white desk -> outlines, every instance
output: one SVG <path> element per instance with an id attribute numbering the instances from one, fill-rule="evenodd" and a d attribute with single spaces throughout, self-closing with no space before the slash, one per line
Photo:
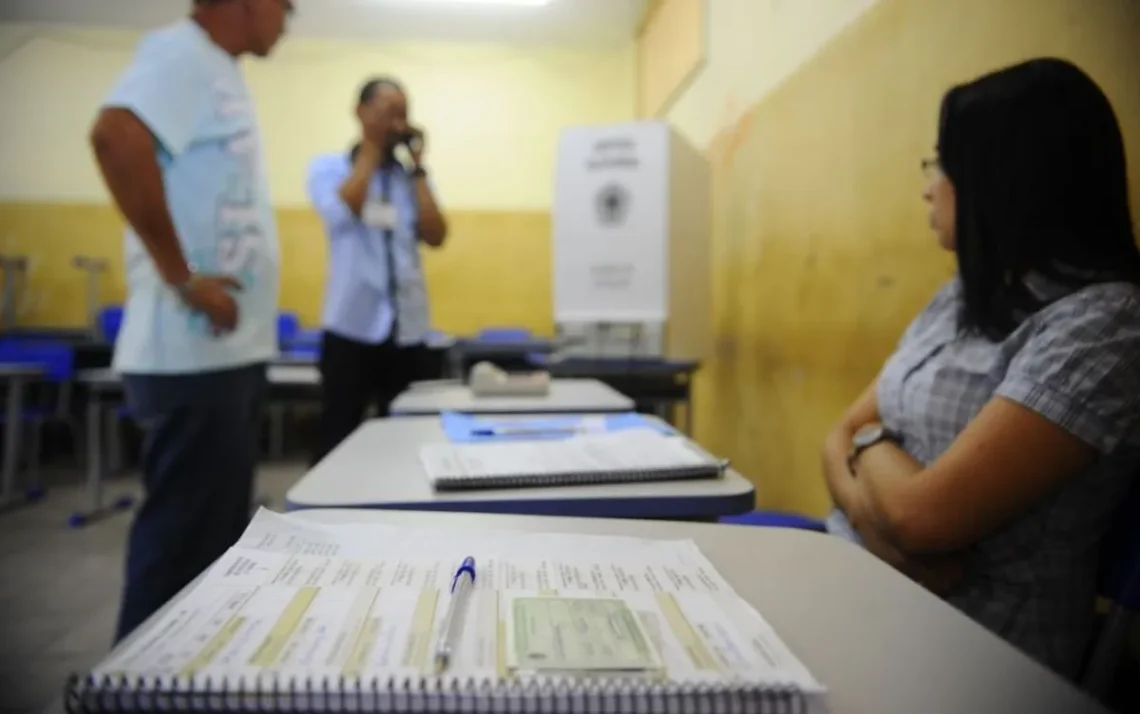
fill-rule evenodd
<path id="1" fill-rule="evenodd" d="M 267 381 L 272 386 L 319 386 L 320 380 L 319 370 L 314 363 L 271 363 L 267 369 Z M 116 392 L 121 390 L 122 380 L 121 375 L 111 368 L 100 368 L 80 371 L 76 380 L 90 388 L 105 392 L 112 391 Z"/>
<path id="2" fill-rule="evenodd" d="M 270 387 L 315 387 L 320 385 L 320 375 L 316 364 L 270 364 L 267 370 L 267 379 Z"/>
<path id="3" fill-rule="evenodd" d="M 800 530 L 641 521 L 347 510 L 311 510 L 295 515 L 322 523 L 373 523 L 438 528 L 635 536 L 643 538 L 693 540 L 744 600 L 756 608 L 828 691 L 829 714 L 1110 714 L 1072 686 L 858 547 L 830 536 Z M 176 607 L 193 583 L 151 618 L 151 624 Z M 125 648 L 148 631 L 146 624 L 122 644 Z M 55 714 L 64 708 L 60 699 L 48 711 Z"/>
<path id="4" fill-rule="evenodd" d="M 7 389 L 4 432 L 4 454 L 2 470 L 0 474 L 0 509 L 4 509 L 24 499 L 16 493 L 16 481 L 21 452 L 24 390 L 27 381 L 43 376 L 44 368 L 34 364 L 13 364 L 0 364 L 0 379 L 5 382 Z"/>
<path id="5" fill-rule="evenodd" d="M 860 548 L 835 537 L 800 530 L 636 521 L 341 510 L 301 512 L 301 516 L 324 522 L 375 523 L 538 532 L 609 534 L 664 539 L 692 539 L 745 600 L 758 610 L 810 670 L 829 690 L 828 701 L 831 714 L 1063 714 L 1108 713 L 1075 688 Z"/>
<path id="6" fill-rule="evenodd" d="M 412 388 L 399 395 L 391 404 L 391 415 L 396 416 L 413 416 L 436 415 L 447 410 L 478 414 L 592 413 L 622 412 L 634 410 L 634 401 L 601 382 L 593 379 L 553 379 L 548 394 L 539 396 L 476 397 L 468 386 L 460 384 L 442 384 Z"/>
<path id="7" fill-rule="evenodd" d="M 731 469 L 720 479 L 545 488 L 478 490 L 437 493 L 433 491 L 418 457 L 422 444 L 448 441 L 437 416 L 368 420 L 301 479 L 285 496 L 288 509 L 329 508 L 365 508 L 633 518 L 710 519 L 749 511 L 754 507 L 755 491 L 751 483 Z"/>

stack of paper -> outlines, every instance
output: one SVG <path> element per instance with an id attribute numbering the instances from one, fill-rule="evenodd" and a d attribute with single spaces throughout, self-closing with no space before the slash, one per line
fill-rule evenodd
<path id="1" fill-rule="evenodd" d="M 721 475 L 724 465 L 684 437 L 664 435 L 654 429 L 636 428 L 617 432 L 579 434 L 565 440 L 469 444 L 434 443 L 423 446 L 420 452 L 421 463 L 436 490 L 538 486 L 555 486 L 713 478 Z"/>
<path id="2" fill-rule="evenodd" d="M 759 615 L 740 598 L 691 542 L 660 542 L 626 538 L 433 530 L 382 526 L 325 526 L 261 511 L 243 538 L 190 591 L 150 622 L 93 673 L 96 681 L 184 681 L 238 687 L 241 682 L 422 681 L 432 676 L 432 652 L 455 568 L 469 555 L 477 560 L 478 575 L 456 654 L 446 675 L 449 682 L 494 682 L 568 676 L 632 676 L 663 684 L 776 687 L 818 696 L 823 690 Z"/>

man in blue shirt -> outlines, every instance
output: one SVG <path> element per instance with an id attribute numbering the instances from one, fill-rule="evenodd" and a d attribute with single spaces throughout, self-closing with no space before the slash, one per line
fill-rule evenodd
<path id="1" fill-rule="evenodd" d="M 240 536 L 249 520 L 266 363 L 275 356 L 279 255 L 277 235 L 251 99 L 237 59 L 246 53 L 266 57 L 283 35 L 292 0 L 195 0 L 191 18 L 147 35 L 103 106 L 91 134 L 92 147 L 108 188 L 126 220 L 125 253 L 128 290 L 124 323 L 115 348 L 114 367 L 122 374 L 129 408 L 145 433 L 141 461 L 146 495 L 129 535 L 124 594 L 116 638 L 122 639 L 217 558 Z"/>
<path id="2" fill-rule="evenodd" d="M 419 248 L 420 242 L 439 248 L 446 238 L 447 228 L 423 165 L 424 133 L 408 123 L 408 99 L 402 87 L 392 78 L 370 80 L 360 92 L 356 114 L 361 126 L 361 138 L 351 152 L 319 157 L 312 162 L 308 183 L 309 195 L 324 224 L 330 243 L 330 272 L 326 288 L 320 368 L 323 392 L 323 411 L 314 462 L 319 461 L 359 425 L 370 402 L 386 417 L 391 401 L 422 373 L 428 355 L 424 342 L 430 322 Z M 397 148 L 406 147 L 410 167 L 397 160 Z"/>

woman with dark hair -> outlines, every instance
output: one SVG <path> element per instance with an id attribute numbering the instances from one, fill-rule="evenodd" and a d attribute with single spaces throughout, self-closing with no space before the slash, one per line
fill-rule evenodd
<path id="1" fill-rule="evenodd" d="M 826 439 L 823 456 L 826 481 L 836 507 L 828 519 L 829 530 L 852 539 L 933 590 L 981 624 L 1067 677 L 1076 677 L 1092 629 L 1099 544 L 1140 463 L 1140 260 L 1129 210 L 1126 165 L 1120 128 L 1107 98 L 1091 79 L 1066 60 L 1040 59 L 1007 68 L 948 91 L 942 103 L 937 157 L 923 161 L 931 224 L 942 248 L 957 252 L 958 273 L 911 324 L 874 383 L 853 404 Z"/>

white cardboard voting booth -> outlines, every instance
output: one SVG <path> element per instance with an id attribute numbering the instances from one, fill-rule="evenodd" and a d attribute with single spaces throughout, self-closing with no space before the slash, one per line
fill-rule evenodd
<path id="1" fill-rule="evenodd" d="M 564 336 L 592 335 L 593 340 L 614 336 L 619 347 L 594 344 L 603 356 L 615 356 L 615 350 L 630 355 L 699 359 L 706 357 L 711 335 L 711 315 L 709 170 L 705 158 L 664 123 L 654 121 L 614 125 L 577 127 L 566 130 L 560 142 L 553 205 L 553 279 L 555 321 Z"/>

